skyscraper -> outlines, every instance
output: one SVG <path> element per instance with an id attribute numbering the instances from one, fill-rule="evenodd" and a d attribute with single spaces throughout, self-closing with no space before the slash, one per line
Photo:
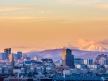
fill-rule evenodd
<path id="1" fill-rule="evenodd" d="M 4 48 L 4 53 L 2 53 L 2 59 L 5 60 L 9 60 L 9 56 L 11 53 L 11 48 L 6 48 L 5 50 Z"/>
<path id="2" fill-rule="evenodd" d="M 67 66 L 71 67 L 69 68 L 74 68 L 75 67 L 74 64 L 74 55 L 72 55 L 72 53 L 71 49 L 66 49 L 66 57 L 65 61 Z"/>
<path id="3" fill-rule="evenodd" d="M 15 54 L 14 55 L 14 59 L 16 60 L 20 60 L 22 57 L 22 52 L 18 51 L 20 52 L 18 52 Z"/>
<path id="4" fill-rule="evenodd" d="M 93 59 L 88 59 L 88 65 L 93 65 Z"/>
<path id="5" fill-rule="evenodd" d="M 22 57 L 22 52 L 17 52 L 17 59 L 21 59 Z"/>
<path id="6" fill-rule="evenodd" d="M 11 48 L 6 48 L 5 50 L 4 48 L 4 53 L 11 54 Z"/>
<path id="7" fill-rule="evenodd" d="M 2 60 L 7 60 L 8 59 L 8 55 L 6 53 L 2 53 Z"/>

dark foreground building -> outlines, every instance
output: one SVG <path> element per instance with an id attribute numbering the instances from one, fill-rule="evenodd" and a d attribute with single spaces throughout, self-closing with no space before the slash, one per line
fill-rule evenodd
<path id="1" fill-rule="evenodd" d="M 71 49 L 66 49 L 66 65 L 70 67 L 71 68 L 75 68 L 74 61 L 74 55 L 72 55 L 72 53 Z"/>

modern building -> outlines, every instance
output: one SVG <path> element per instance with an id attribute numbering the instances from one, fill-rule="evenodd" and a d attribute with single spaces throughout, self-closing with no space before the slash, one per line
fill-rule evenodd
<path id="1" fill-rule="evenodd" d="M 11 54 L 11 48 L 6 48 L 5 50 L 4 48 L 4 53 Z"/>
<path id="2" fill-rule="evenodd" d="M 66 49 L 66 60 L 65 58 L 66 65 L 70 67 L 71 68 L 75 68 L 74 61 L 74 55 L 72 55 L 72 53 L 71 49 Z"/>
<path id="3" fill-rule="evenodd" d="M 18 58 L 19 59 L 23 58 L 22 57 L 22 52 L 17 52 Z"/>
<path id="4" fill-rule="evenodd" d="M 84 65 L 88 65 L 88 60 L 86 59 L 84 59 Z"/>
<path id="5" fill-rule="evenodd" d="M 86 64 L 90 65 L 93 65 L 94 63 L 93 59 L 88 59 L 88 63 Z"/>
<path id="6" fill-rule="evenodd" d="M 7 48 L 3 50 L 5 51 L 2 53 L 2 59 L 5 60 L 9 60 L 9 56 L 11 53 L 11 48 Z"/>
<path id="7" fill-rule="evenodd" d="M 15 60 L 18 60 L 22 58 L 22 52 L 18 52 L 15 54 L 14 55 Z"/>
<path id="8" fill-rule="evenodd" d="M 2 60 L 7 60 L 8 58 L 8 57 L 7 53 L 2 53 Z"/>
<path id="9" fill-rule="evenodd" d="M 87 65 L 93 65 L 94 63 L 93 59 L 84 59 L 84 64 Z"/>

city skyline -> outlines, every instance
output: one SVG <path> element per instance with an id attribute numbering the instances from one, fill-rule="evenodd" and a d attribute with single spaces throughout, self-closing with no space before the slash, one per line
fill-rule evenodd
<path id="1" fill-rule="evenodd" d="M 108 5 L 108 1 L 106 0 L 25 0 L 0 0 L 0 38 L 1 36 L 0 43 L 0 49 L 6 48 L 10 47 L 16 49 L 26 49 L 24 50 L 33 49 L 39 50 L 46 49 L 59 48 L 71 45 L 74 46 L 78 45 L 77 44 L 77 40 L 82 39 L 86 39 L 89 41 L 96 41 L 94 42 L 100 41 L 104 41 L 105 39 L 105 47 L 108 47 L 107 44 L 108 36 Z"/>

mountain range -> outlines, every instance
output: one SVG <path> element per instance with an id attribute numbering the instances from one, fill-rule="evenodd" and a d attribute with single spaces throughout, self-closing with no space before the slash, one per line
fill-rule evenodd
<path id="1" fill-rule="evenodd" d="M 38 58 L 50 58 L 54 60 L 55 61 L 61 60 L 62 58 L 63 50 L 65 49 L 62 48 L 60 49 L 52 49 L 41 51 L 33 51 L 26 53 L 29 57 L 33 58 L 37 57 Z M 81 58 L 86 59 L 90 58 L 94 59 L 100 54 L 104 54 L 108 55 L 108 52 L 92 51 L 88 51 L 76 49 L 72 49 L 72 54 L 73 54 L 75 58 Z"/>
<path id="2" fill-rule="evenodd" d="M 72 49 L 72 54 L 73 54 L 75 58 L 81 58 L 86 59 L 90 58 L 95 59 L 98 55 L 103 54 L 104 54 L 108 55 L 108 49 L 104 48 L 104 46 L 98 42 L 92 41 L 81 41 L 80 47 L 78 48 L 74 47 L 70 47 L 68 48 Z M 51 58 L 56 61 L 62 59 L 63 53 L 64 48 L 61 48 L 57 49 L 50 49 L 42 51 L 31 51 L 26 53 L 29 57 L 34 58 L 34 57 L 41 58 Z"/>
<path id="3" fill-rule="evenodd" d="M 72 50 L 72 54 L 73 54 L 75 58 L 79 58 L 86 59 L 90 58 L 95 59 L 98 55 L 103 54 L 108 55 L 108 49 L 106 49 L 103 45 L 98 42 L 90 41 L 81 41 L 79 45 L 81 47 L 66 47 L 69 48 Z M 44 58 L 50 58 L 54 60 L 55 61 L 57 61 L 63 59 L 63 57 L 64 51 L 63 53 L 64 49 L 65 48 L 59 48 L 57 49 L 49 49 L 41 51 L 37 51 L 35 50 L 24 53 L 24 55 L 26 55 L 31 58 L 34 59 L 39 59 L 37 60 Z M 0 53 L 0 58 L 2 58 L 1 54 Z"/>

